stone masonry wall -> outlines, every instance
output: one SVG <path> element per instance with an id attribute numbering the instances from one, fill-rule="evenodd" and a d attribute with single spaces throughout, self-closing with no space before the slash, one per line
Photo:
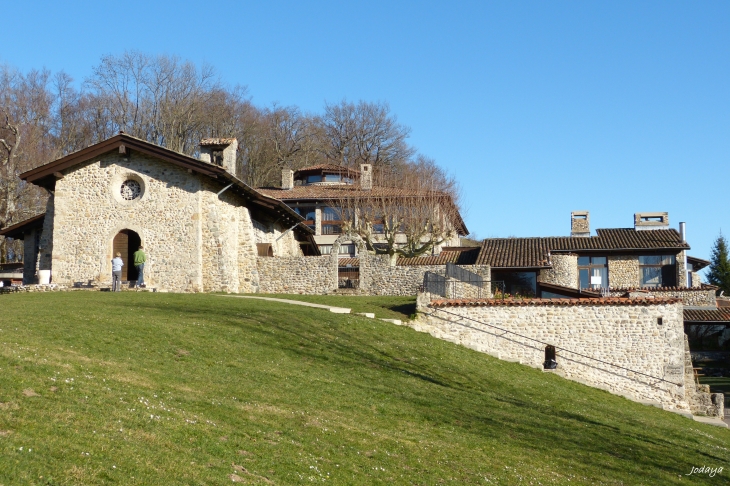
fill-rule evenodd
<path id="1" fill-rule="evenodd" d="M 680 298 L 685 306 L 716 307 L 715 291 L 711 289 L 701 289 L 697 288 L 681 289 L 660 289 L 656 290 L 649 288 L 639 290 L 649 298 Z M 611 290 L 609 297 L 622 297 L 626 295 L 627 290 Z"/>
<path id="2" fill-rule="evenodd" d="M 608 275 L 609 283 L 611 288 L 637 288 L 640 284 L 640 280 L 639 261 L 638 256 L 632 255 L 622 255 L 620 256 L 608 256 Z"/>
<path id="3" fill-rule="evenodd" d="M 387 255 L 370 256 L 368 263 L 370 267 L 369 284 L 363 291 L 371 295 L 416 295 L 423 282 L 424 275 L 427 271 L 443 275 L 445 274 L 445 265 L 390 266 Z M 487 265 L 470 265 L 462 267 L 483 277 L 485 285 L 482 291 L 482 297 L 486 298 L 491 297 L 490 271 L 491 267 Z M 457 290 L 464 298 L 473 296 L 474 286 L 465 283 L 462 290 L 457 283 Z M 363 268 L 361 261 L 361 273 Z"/>
<path id="4" fill-rule="evenodd" d="M 336 288 L 337 282 L 333 278 L 330 256 L 308 257 L 300 257 L 257 257 L 256 259 L 259 282 L 259 291 L 265 293 L 288 293 L 321 294 L 330 293 Z"/>
<path id="5" fill-rule="evenodd" d="M 178 291 L 201 290 L 202 283 L 199 238 L 201 219 L 200 180 L 181 168 L 138 153 L 126 158 L 114 153 L 102 155 L 98 160 L 77 166 L 56 182 L 53 239 L 53 279 L 55 283 L 68 284 L 79 281 L 111 281 L 112 238 L 122 229 L 129 229 L 138 233 L 148 256 L 145 278 L 149 286 L 161 286 L 166 289 Z M 142 197 L 127 202 L 118 195 L 121 184 L 127 179 L 137 180 L 142 186 Z"/>
<path id="6" fill-rule="evenodd" d="M 538 282 L 554 284 L 570 288 L 578 288 L 578 273 L 577 260 L 578 256 L 574 254 L 551 254 L 552 268 L 539 270 L 538 278 Z"/>
<path id="7" fill-rule="evenodd" d="M 545 356 L 545 343 L 557 346 L 558 372 L 567 378 L 640 400 L 659 402 L 668 407 L 684 410 L 689 409 L 685 394 L 684 380 L 685 364 L 682 304 L 664 300 L 656 304 L 644 303 L 632 305 L 590 304 L 557 304 L 538 300 L 502 305 L 471 306 L 425 307 L 419 298 L 421 316 L 414 327 L 440 338 L 452 341 L 503 359 L 514 360 L 541 369 Z M 573 351 L 609 363 L 627 368 L 633 372 L 578 356 L 568 351 Z M 520 334 L 510 334 L 500 337 L 504 330 Z M 476 329 L 467 328 L 459 323 L 466 324 Z M 649 377 L 640 375 L 634 372 L 646 373 Z M 489 325 L 498 326 L 502 331 L 497 330 Z"/>
<path id="8" fill-rule="evenodd" d="M 144 278 L 149 286 L 170 291 L 209 291 L 252 292 L 258 289 L 255 236 L 250 215 L 242 198 L 233 189 L 217 194 L 222 184 L 158 159 L 134 151 L 127 157 L 112 152 L 70 169 L 57 182 L 54 197 L 50 200 L 42 238 L 39 269 L 52 269 L 52 282 L 71 285 L 75 282 L 108 284 L 111 279 L 111 263 L 114 237 L 124 228 L 138 233 L 148 255 Z M 293 255 L 300 250 L 291 231 L 276 244 L 276 254 Z M 141 197 L 126 201 L 120 194 L 121 183 L 130 179 L 139 183 L 142 189 Z M 272 225 L 272 240 L 288 229 Z"/>

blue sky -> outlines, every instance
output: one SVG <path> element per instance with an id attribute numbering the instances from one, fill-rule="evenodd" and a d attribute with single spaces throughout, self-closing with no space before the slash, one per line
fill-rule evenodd
<path id="1" fill-rule="evenodd" d="M 711 245 L 721 229 L 730 236 L 730 216 L 727 210 L 730 163 L 730 1 L 533 2 L 325 1 L 221 2 L 217 1 L 31 2 L 4 3 L 0 61 L 24 71 L 35 67 L 66 72 L 81 82 L 104 55 L 135 49 L 152 54 L 169 54 L 215 67 L 224 83 L 246 85 L 256 105 L 296 105 L 308 112 L 320 112 L 325 101 L 387 101 L 400 122 L 412 129 L 410 143 L 451 172 L 461 182 L 467 227 L 481 237 L 568 235 L 570 210 L 589 209 L 592 227 L 631 227 L 635 211 L 668 211 L 672 227 L 685 220 L 693 256 L 709 258 Z"/>

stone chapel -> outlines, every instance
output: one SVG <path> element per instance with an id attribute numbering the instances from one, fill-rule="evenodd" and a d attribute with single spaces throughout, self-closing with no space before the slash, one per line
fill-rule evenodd
<path id="1" fill-rule="evenodd" d="M 268 197 L 249 187 L 235 176 L 237 140 L 220 138 L 201 140 L 199 160 L 125 134 L 120 134 L 22 174 L 20 179 L 47 189 L 50 194 L 45 213 L 2 232 L 7 236 L 24 238 L 24 282 L 33 283 L 50 272 L 51 282 L 70 286 L 107 285 L 111 280 L 111 258 L 119 251 L 124 261 L 123 280 L 136 281 L 131 255 L 142 244 L 147 255 L 145 278 L 148 286 L 176 292 L 214 291 L 255 292 L 260 290 L 256 259 L 258 254 L 273 256 L 299 256 L 314 248 L 313 231 L 302 223 L 302 218 L 284 203 Z"/>

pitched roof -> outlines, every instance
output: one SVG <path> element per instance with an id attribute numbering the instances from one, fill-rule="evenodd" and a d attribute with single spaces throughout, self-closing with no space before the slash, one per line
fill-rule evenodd
<path id="1" fill-rule="evenodd" d="M 369 190 L 364 190 L 356 185 L 309 185 L 295 186 L 291 189 L 271 188 L 256 188 L 259 192 L 271 198 L 286 202 L 288 204 L 299 202 L 335 201 L 351 198 L 375 198 L 379 197 L 396 198 L 415 198 L 424 197 L 426 193 L 402 188 L 376 186 Z M 453 212 L 458 216 L 454 224 L 459 234 L 464 235 L 469 233 L 458 210 Z M 453 204 L 453 200 L 447 195 L 443 195 L 448 204 Z"/>
<path id="2" fill-rule="evenodd" d="M 219 181 L 223 185 L 231 185 L 250 203 L 258 210 L 274 213 L 277 219 L 283 220 L 284 224 L 291 224 L 303 221 L 302 217 L 281 201 L 262 194 L 228 172 L 223 168 L 168 149 L 124 133 L 121 133 L 113 137 L 21 174 L 20 178 L 28 182 L 50 190 L 54 190 L 57 177 L 62 171 L 109 152 L 117 150 L 122 151 L 134 150 L 165 161 Z M 314 232 L 302 223 L 297 226 L 298 231 L 307 234 Z"/>
<path id="3" fill-rule="evenodd" d="M 42 227 L 44 221 L 45 213 L 37 215 L 18 223 L 0 230 L 0 236 L 16 239 L 24 239 L 25 232 L 35 228 Z"/>
<path id="4" fill-rule="evenodd" d="M 550 267 L 548 252 L 573 252 L 578 251 L 614 253 L 624 251 L 646 250 L 657 251 L 665 250 L 678 251 L 689 249 L 689 245 L 682 241 L 678 232 L 673 229 L 637 231 L 632 228 L 616 228 L 612 229 L 597 229 L 597 236 L 587 237 L 539 237 L 517 238 L 498 238 L 484 239 L 476 264 L 489 264 L 494 268 L 546 268 Z"/>
<path id="5" fill-rule="evenodd" d="M 458 251 L 443 251 L 438 255 L 434 255 L 415 257 L 398 257 L 396 265 L 401 266 L 438 265 L 444 265 L 447 263 L 452 263 L 460 265 L 474 265 L 479 254 L 478 247 L 473 249 Z"/>
<path id="6" fill-rule="evenodd" d="M 683 310 L 684 314 L 684 322 L 730 322 L 730 309 L 725 308 L 713 309 L 688 309 L 686 308 Z"/>
<path id="7" fill-rule="evenodd" d="M 687 258 L 688 263 L 692 265 L 693 269 L 693 271 L 697 271 L 702 269 L 710 265 L 711 263 L 710 261 L 694 257 L 688 255 Z"/>

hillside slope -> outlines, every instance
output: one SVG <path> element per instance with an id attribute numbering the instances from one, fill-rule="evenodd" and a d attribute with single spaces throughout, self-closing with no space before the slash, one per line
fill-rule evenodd
<path id="1" fill-rule="evenodd" d="M 0 485 L 23 484 L 309 484 L 313 482 L 348 484 L 727 484 L 730 470 L 714 475 L 691 473 L 693 467 L 730 467 L 730 432 L 652 408 L 513 363 L 504 362 L 403 327 L 351 315 L 338 315 L 303 307 L 207 295 L 81 292 L 0 296 Z"/>

